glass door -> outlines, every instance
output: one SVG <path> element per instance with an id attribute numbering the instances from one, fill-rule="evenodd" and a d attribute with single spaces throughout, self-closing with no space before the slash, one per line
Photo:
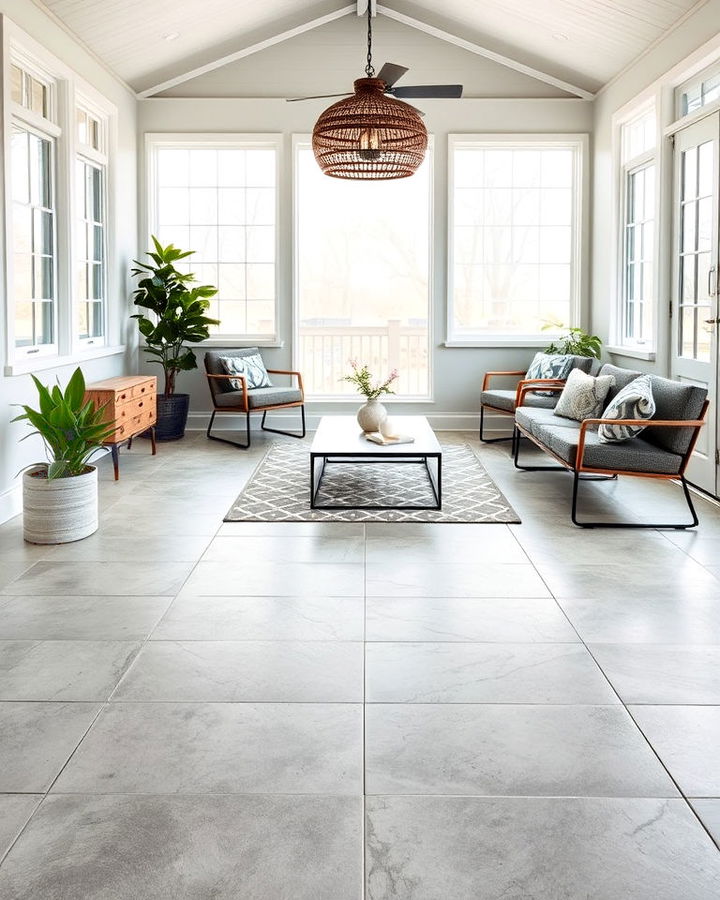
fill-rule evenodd
<path id="1" fill-rule="evenodd" d="M 710 404 L 706 426 L 702 430 L 696 450 L 687 472 L 688 480 L 713 494 L 718 494 L 717 438 L 718 360 L 718 279 L 719 217 L 718 208 L 720 129 L 720 114 L 715 113 L 675 134 L 674 155 L 674 218 L 671 375 L 679 380 L 708 388 Z"/>

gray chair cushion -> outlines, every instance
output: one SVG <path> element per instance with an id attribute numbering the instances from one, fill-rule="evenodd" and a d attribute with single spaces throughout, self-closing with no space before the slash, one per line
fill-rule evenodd
<path id="1" fill-rule="evenodd" d="M 504 390 L 498 389 L 483 391 L 481 395 L 481 404 L 510 412 L 515 409 L 515 402 L 516 390 Z M 559 393 L 549 396 L 540 395 L 533 393 L 527 393 L 524 399 L 524 405 L 549 409 L 553 407 L 557 401 Z"/>
<path id="2" fill-rule="evenodd" d="M 612 375 L 615 380 L 607 395 L 605 406 L 607 406 L 624 387 L 637 377 L 642 374 L 641 372 L 620 367 L 607 363 L 602 365 L 598 374 L 603 375 Z"/>
<path id="3" fill-rule="evenodd" d="M 290 403 L 302 402 L 302 394 L 299 389 L 291 387 L 274 386 L 274 387 L 247 390 L 249 409 L 261 408 L 265 406 L 273 406 Z M 243 409 L 243 391 L 228 391 L 214 395 L 215 405 L 219 408 L 238 408 Z"/>
<path id="4" fill-rule="evenodd" d="M 227 372 L 224 366 L 220 361 L 221 357 L 246 357 L 259 354 L 259 349 L 256 347 L 250 347 L 241 349 L 210 351 L 206 352 L 204 358 L 205 369 L 208 374 L 221 375 L 226 375 Z M 234 393 L 235 391 L 231 383 L 230 379 L 208 379 L 211 393 L 217 404 L 217 400 L 218 396 L 224 393 Z"/>
<path id="5" fill-rule="evenodd" d="M 697 419 L 701 413 L 703 404 L 707 396 L 707 390 L 692 384 L 686 384 L 651 374 L 652 390 L 656 408 L 653 418 L 662 420 L 675 419 Z M 682 455 L 687 452 L 693 433 L 693 428 L 680 428 L 648 427 L 642 437 L 660 448 Z"/>
<path id="6" fill-rule="evenodd" d="M 678 474 L 682 463 L 681 456 L 651 444 L 643 437 L 637 437 L 627 442 L 612 444 L 601 443 L 596 430 L 587 430 L 583 464 L 590 467 L 606 469 L 612 471 L 628 471 L 665 474 Z M 534 434 L 559 457 L 571 465 L 575 465 L 580 430 L 579 425 L 575 428 L 552 426 L 538 426 Z"/>
<path id="7" fill-rule="evenodd" d="M 553 410 L 533 408 L 523 406 L 517 409 L 515 415 L 515 421 L 531 434 L 535 434 L 536 430 L 548 426 L 565 427 L 577 429 L 579 424 L 576 421 L 555 416 Z"/>

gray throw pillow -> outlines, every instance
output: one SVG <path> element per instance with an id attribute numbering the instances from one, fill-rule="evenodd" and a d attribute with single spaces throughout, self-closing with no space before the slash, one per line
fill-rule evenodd
<path id="1" fill-rule="evenodd" d="M 526 380 L 539 379 L 549 379 L 566 380 L 573 367 L 574 359 L 572 355 L 556 355 L 537 352 L 525 376 Z M 556 396 L 555 392 L 538 390 L 531 392 L 541 396 Z"/>
<path id="2" fill-rule="evenodd" d="M 567 381 L 554 410 L 555 415 L 579 421 L 589 418 L 596 418 L 600 416 L 607 395 L 614 382 L 614 377 L 610 375 L 593 377 L 577 369 L 573 369 L 568 376 Z"/>
<path id="3" fill-rule="evenodd" d="M 271 387 L 272 384 L 262 359 L 258 353 L 243 357 L 218 357 L 221 365 L 229 375 L 241 375 L 245 377 L 248 389 Z M 242 390 L 242 382 L 238 380 L 231 380 L 230 384 L 237 390 Z"/>
<path id="4" fill-rule="evenodd" d="M 604 443 L 613 443 L 626 441 L 636 436 L 644 430 L 645 426 L 636 426 L 612 424 L 612 419 L 651 419 L 657 409 L 652 392 L 652 384 L 649 374 L 637 377 L 619 392 L 604 411 L 602 418 L 608 420 L 608 424 L 602 423 L 598 428 L 598 436 L 600 441 Z"/>

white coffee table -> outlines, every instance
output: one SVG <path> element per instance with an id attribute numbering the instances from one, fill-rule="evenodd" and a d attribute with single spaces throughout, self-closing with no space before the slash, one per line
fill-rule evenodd
<path id="1" fill-rule="evenodd" d="M 414 443 L 398 444 L 381 446 L 366 440 L 354 416 L 326 416 L 321 419 L 310 450 L 310 475 L 311 509 L 442 509 L 442 450 L 425 417 L 392 417 L 399 433 L 411 435 L 415 438 Z M 430 505 L 354 506 L 350 505 L 318 504 L 317 497 L 325 468 L 330 465 L 359 463 L 412 464 L 425 465 L 435 502 Z"/>

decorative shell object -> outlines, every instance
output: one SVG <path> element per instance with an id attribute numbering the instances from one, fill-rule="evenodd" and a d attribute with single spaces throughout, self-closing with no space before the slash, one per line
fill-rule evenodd
<path id="1" fill-rule="evenodd" d="M 380 424 L 380 432 L 385 438 L 389 439 L 397 437 L 397 430 L 394 422 L 392 418 L 388 417 Z"/>

